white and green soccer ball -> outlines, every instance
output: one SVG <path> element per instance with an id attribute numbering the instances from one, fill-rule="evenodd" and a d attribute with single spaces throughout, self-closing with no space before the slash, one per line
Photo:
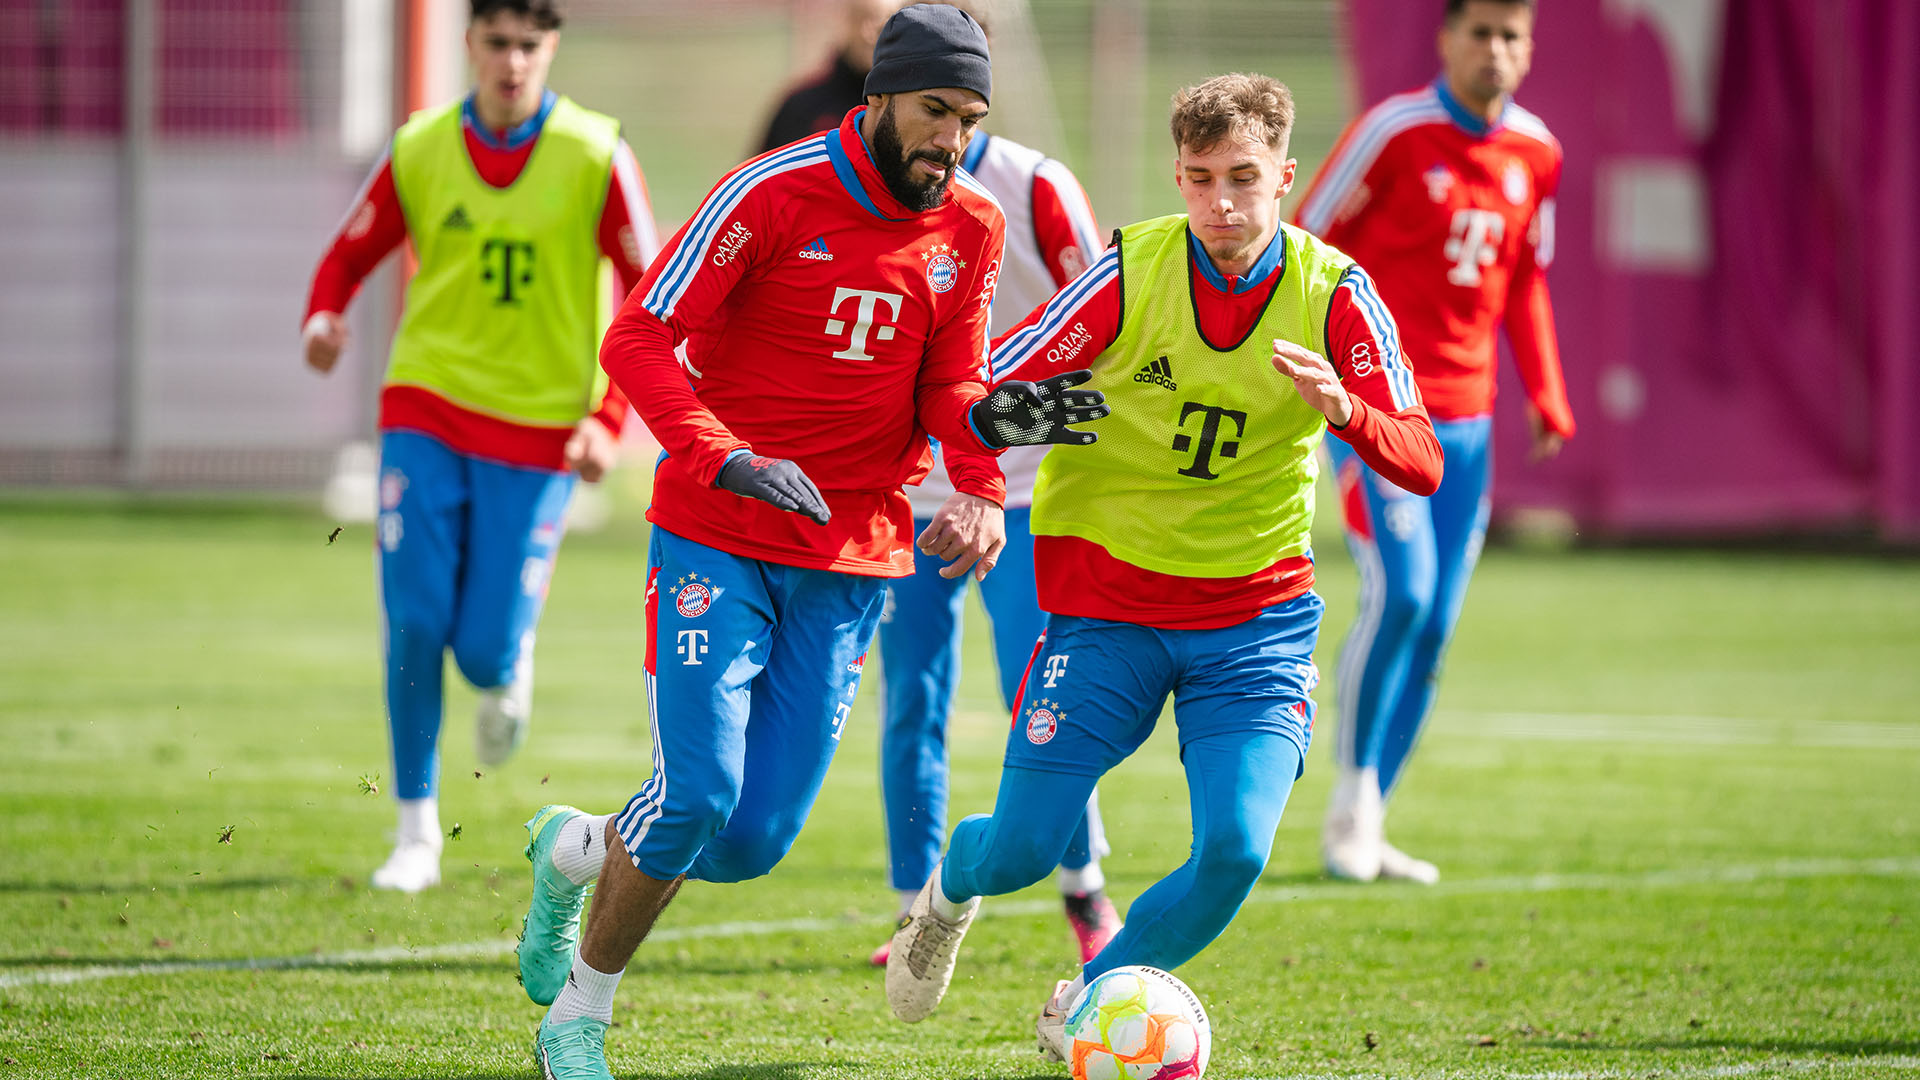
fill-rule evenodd
<path id="1" fill-rule="evenodd" d="M 1065 1026 L 1072 1080 L 1196 1080 L 1203 1075 L 1210 1051 L 1211 1029 L 1205 1009 L 1190 989 L 1170 973 L 1147 966 L 1130 966 L 1113 969 L 1094 979 L 1070 1009 Z"/>

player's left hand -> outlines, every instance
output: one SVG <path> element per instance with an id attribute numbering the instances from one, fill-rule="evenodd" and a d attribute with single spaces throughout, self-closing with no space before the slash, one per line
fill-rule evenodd
<path id="1" fill-rule="evenodd" d="M 1529 454 L 1529 463 L 1536 464 L 1550 459 L 1558 455 L 1563 447 L 1565 440 L 1561 435 L 1547 427 L 1544 417 L 1536 408 L 1529 404 L 1526 409 L 1531 435 L 1531 446 Z"/>
<path id="2" fill-rule="evenodd" d="M 1353 417 L 1353 404 L 1336 370 L 1323 356 L 1299 345 L 1279 339 L 1274 339 L 1273 367 L 1291 379 L 1296 390 L 1303 399 L 1321 413 L 1334 427 L 1344 427 Z"/>
<path id="3" fill-rule="evenodd" d="M 958 578 L 972 569 L 976 582 L 983 579 L 996 563 L 1006 543 L 1004 512 L 1000 505 L 983 497 L 957 492 L 947 498 L 917 540 L 920 550 L 928 555 L 951 561 L 939 573 L 947 579 Z"/>
<path id="4" fill-rule="evenodd" d="M 619 450 L 618 439 L 598 420 L 590 416 L 581 420 L 575 427 L 564 448 L 565 464 L 587 482 L 597 482 L 616 465 Z"/>

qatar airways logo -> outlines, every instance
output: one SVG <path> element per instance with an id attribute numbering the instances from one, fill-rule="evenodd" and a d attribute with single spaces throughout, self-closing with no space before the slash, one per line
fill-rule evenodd
<path id="1" fill-rule="evenodd" d="M 735 221 L 717 243 L 711 262 L 717 267 L 723 267 L 730 263 L 753 235 L 741 222 Z"/>
<path id="2" fill-rule="evenodd" d="M 1083 322 L 1076 322 L 1064 338 L 1046 353 L 1046 361 L 1050 364 L 1062 363 L 1074 359 L 1091 341 L 1093 336 L 1084 326 Z"/>
<path id="3" fill-rule="evenodd" d="M 871 361 L 875 359 L 866 349 L 870 333 L 874 340 L 884 342 L 894 339 L 896 327 L 884 321 L 876 322 L 881 306 L 885 308 L 884 319 L 897 319 L 904 299 L 904 295 L 837 287 L 830 310 L 831 314 L 839 316 L 849 300 L 855 300 L 851 329 L 847 320 L 840 318 L 829 318 L 825 325 L 825 333 L 832 336 L 849 335 L 848 346 L 832 353 L 835 358 L 864 361 Z"/>

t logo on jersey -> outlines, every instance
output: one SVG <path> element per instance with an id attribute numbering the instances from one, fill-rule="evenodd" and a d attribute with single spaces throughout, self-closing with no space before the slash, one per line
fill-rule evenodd
<path id="1" fill-rule="evenodd" d="M 678 630 L 677 637 L 676 653 L 682 657 L 683 666 L 702 666 L 700 657 L 709 651 L 708 639 L 709 631 L 702 629 Z"/>
<path id="2" fill-rule="evenodd" d="M 494 299 L 497 305 L 517 304 L 515 285 L 529 285 L 532 280 L 532 266 L 534 259 L 534 249 L 532 243 L 498 239 L 488 239 L 481 248 L 482 282 L 497 285 L 499 290 Z"/>
<path id="3" fill-rule="evenodd" d="M 1479 287 L 1482 283 L 1482 268 L 1493 265 L 1504 236 L 1505 221 L 1499 214 L 1485 210 L 1466 208 L 1454 212 L 1444 250 L 1445 258 L 1455 263 L 1446 273 L 1449 283 L 1466 287 Z"/>
<path id="4" fill-rule="evenodd" d="M 875 358 L 865 350 L 870 330 L 876 341 L 891 341 L 895 335 L 895 326 L 883 322 L 875 326 L 876 308 L 883 303 L 887 306 L 886 318 L 898 318 L 904 295 L 837 287 L 830 311 L 837 316 L 846 300 L 858 298 L 849 346 L 831 354 L 836 358 L 871 362 Z M 824 332 L 835 337 L 848 333 L 848 324 L 840 318 L 828 318 Z"/>
<path id="5" fill-rule="evenodd" d="M 1047 658 L 1043 671 L 1046 688 L 1056 688 L 1059 679 L 1065 676 L 1070 658 L 1070 654 L 1055 654 Z"/>
<path id="6" fill-rule="evenodd" d="M 1237 457 L 1239 442 L 1220 440 L 1221 420 L 1230 420 L 1234 426 L 1233 439 L 1244 437 L 1248 413 L 1194 402 L 1184 402 L 1177 426 L 1184 428 L 1189 417 L 1199 413 L 1202 419 L 1195 459 L 1189 466 L 1177 470 L 1179 474 L 1209 480 L 1219 477 L 1210 467 L 1216 451 L 1220 458 L 1231 459 Z M 1194 438 L 1183 432 L 1174 437 L 1171 446 L 1175 452 L 1185 452 L 1194 447 Z"/>

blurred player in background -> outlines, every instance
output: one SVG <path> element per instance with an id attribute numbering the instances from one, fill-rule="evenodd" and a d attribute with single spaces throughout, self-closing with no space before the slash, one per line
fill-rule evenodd
<path id="1" fill-rule="evenodd" d="M 381 457 L 376 555 L 385 648 L 385 686 L 400 821 L 396 848 L 369 880 L 377 888 L 414 892 L 437 883 L 443 839 L 437 813 L 443 658 L 450 648 L 461 672 L 480 691 L 475 748 L 482 764 L 499 764 L 523 742 L 529 722 L 534 636 L 575 479 L 597 480 L 612 466 L 628 404 L 596 364 L 603 257 L 612 260 L 623 291 L 636 284 L 659 244 L 640 171 L 615 122 L 545 88 L 562 21 L 553 0 L 473 0 L 466 40 L 476 82 L 464 100 L 416 113 L 395 135 L 315 273 L 304 331 L 306 363 L 323 374 L 333 369 L 347 340 L 343 312 L 369 272 L 408 239 L 420 263 L 409 287 L 380 400 Z"/>
<path id="2" fill-rule="evenodd" d="M 882 782 L 890 882 L 904 914 L 936 864 L 947 827 L 948 779 L 947 727 L 961 670 L 966 575 L 942 571 L 943 552 L 917 553 L 915 574 L 892 582 L 878 635 L 882 661 Z M 1067 166 L 1019 143 L 981 131 L 972 136 L 960 164 L 998 200 L 1006 218 L 1006 241 L 992 308 L 992 333 L 1002 334 L 1092 264 L 1104 244 L 1086 194 Z M 1033 539 L 1028 527 L 1034 480 L 1046 446 L 1008 449 L 998 460 L 1006 482 L 1005 512 L 1006 544 L 993 574 L 978 583 L 989 616 L 999 688 L 1010 711 L 1047 616 L 1038 607 L 1033 568 Z M 1108 852 L 1095 797 L 1063 856 L 1058 879 L 1066 915 L 1084 960 L 1091 959 L 1120 927 L 1120 917 L 1106 894 L 1099 859 Z M 918 532 L 928 528 L 947 501 L 975 498 L 956 491 L 941 459 L 926 478 L 907 490 Z M 993 29 L 976 2 L 959 5 L 979 20 L 991 41 Z M 871 954 L 871 963 L 885 965 L 890 941 Z"/>
<path id="3" fill-rule="evenodd" d="M 1446 456 L 1446 479 L 1430 498 L 1404 491 L 1338 442 L 1328 446 L 1344 507 L 1347 538 L 1361 576 L 1359 611 L 1338 661 L 1339 773 L 1323 832 L 1324 865 L 1338 878 L 1438 881 L 1438 868 L 1385 842 L 1385 807 L 1433 703 L 1442 657 L 1456 623 L 1487 524 L 1491 475 L 1490 438 L 1499 327 L 1504 320 L 1528 402 L 1533 461 L 1551 458 L 1576 428 L 1565 394 L 1545 273 L 1554 252 L 1554 198 L 1562 169 L 1560 147 L 1541 121 L 1511 100 L 1532 61 L 1532 0 L 1449 0 L 1437 43 L 1444 72 L 1429 86 L 1387 99 L 1357 120 L 1340 139 L 1300 205 L 1296 223 L 1352 255 L 1378 281 L 1380 294 L 1400 325 L 1418 384 Z"/>
<path id="4" fill-rule="evenodd" d="M 826 68 L 788 90 L 772 117 L 757 152 L 764 153 L 813 134 L 836 129 L 847 112 L 865 101 L 864 81 L 873 64 L 873 53 L 879 30 L 900 5 L 899 0 L 846 0 L 843 7 L 841 36 Z"/>
<path id="5" fill-rule="evenodd" d="M 592 817 L 570 807 L 544 807 L 528 825 L 534 889 L 519 955 L 521 981 L 532 1000 L 553 1003 L 537 1034 L 537 1060 L 547 1076 L 607 1078 L 604 1047 L 615 991 L 628 960 L 685 879 L 731 883 L 767 874 L 789 851 L 816 798 L 852 706 L 889 579 L 913 573 L 911 510 L 901 490 L 929 467 L 928 434 L 945 444 L 957 488 L 974 496 L 921 536 L 923 549 L 953 551 L 958 571 L 985 575 L 1003 547 L 1002 478 L 988 456 L 1009 445 L 1094 440 L 1065 424 L 1105 415 L 1097 394 L 1069 389 L 1085 372 L 985 391 L 980 381 L 1005 223 L 991 196 L 957 166 L 968 136 L 986 113 L 992 84 L 985 36 L 959 9 L 927 4 L 900 11 L 881 30 L 865 106 L 848 113 L 840 128 L 749 161 L 720 181 L 628 300 L 603 343 L 602 359 L 667 451 L 655 473 L 646 611 L 645 685 L 652 716 L 653 772 L 620 814 Z M 587 883 L 599 880 L 577 955 L 574 946 Z"/>
<path id="6" fill-rule="evenodd" d="M 1016 891 L 1042 878 L 1059 861 L 1097 779 L 1144 744 L 1171 693 L 1191 802 L 1192 857 L 1133 901 L 1125 926 L 1073 981 L 1060 981 L 1038 1017 L 1041 1051 L 1062 1059 L 1065 1011 L 1090 979 L 1121 965 L 1177 968 L 1222 933 L 1259 877 L 1310 740 L 1316 670 L 1312 658 L 1324 604 L 1312 590 L 1313 451 L 1328 428 L 1373 466 L 1407 488 L 1431 492 L 1440 481 L 1441 455 L 1387 314 L 1366 274 L 1339 252 L 1281 221 L 1278 203 L 1290 188 L 1296 165 L 1286 154 L 1294 110 L 1288 89 L 1268 77 L 1236 74 L 1213 78 L 1174 96 L 1175 181 L 1189 212 L 1127 226 L 1092 267 L 995 344 L 992 379 L 1025 378 L 1087 364 L 1115 409 L 1095 447 L 1047 456 L 1039 470 L 1032 516 L 1040 605 L 1051 615 L 1016 708 L 994 812 L 964 819 L 893 941 L 885 988 L 896 1015 L 917 1022 L 938 1005 L 981 897 Z"/>

